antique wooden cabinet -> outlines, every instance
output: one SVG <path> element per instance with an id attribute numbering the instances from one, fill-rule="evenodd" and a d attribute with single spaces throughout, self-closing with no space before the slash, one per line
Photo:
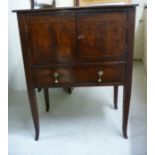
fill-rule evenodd
<path id="1" fill-rule="evenodd" d="M 104 6 L 74 7 L 59 8 L 51 9 L 23 10 L 16 10 L 18 19 L 22 50 L 28 92 L 31 110 L 36 134 L 35 139 L 38 140 L 39 136 L 39 121 L 35 88 L 44 89 L 44 93 L 47 108 L 47 112 L 49 108 L 48 88 L 53 87 L 58 87 L 69 88 L 79 86 L 114 86 L 114 105 L 117 110 L 117 97 L 118 85 L 123 85 L 124 91 L 122 128 L 124 137 L 127 138 L 127 126 L 131 92 L 132 70 L 132 62 L 134 38 L 135 12 L 136 5 L 106 5 Z"/>

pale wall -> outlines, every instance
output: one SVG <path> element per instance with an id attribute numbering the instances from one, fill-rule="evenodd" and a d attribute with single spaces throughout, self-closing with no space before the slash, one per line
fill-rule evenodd
<path id="1" fill-rule="evenodd" d="M 147 9 L 145 9 L 144 12 L 144 49 L 142 57 L 142 60 L 146 71 L 147 73 Z"/>
<path id="2" fill-rule="evenodd" d="M 137 7 L 136 16 L 136 22 L 135 35 L 135 39 L 134 54 L 134 58 L 137 59 L 142 59 L 142 55 L 144 48 L 144 26 L 143 28 L 144 22 L 143 16 L 144 12 L 144 5 L 146 1 L 147 0 L 132 0 L 133 3 L 137 3 L 140 5 Z"/>

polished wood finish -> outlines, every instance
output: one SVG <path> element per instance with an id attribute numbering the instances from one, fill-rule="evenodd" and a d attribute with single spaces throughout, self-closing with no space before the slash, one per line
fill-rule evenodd
<path id="1" fill-rule="evenodd" d="M 126 81 L 124 85 L 124 89 L 123 96 L 124 94 L 123 103 L 123 121 L 122 126 L 123 134 L 126 139 L 128 138 L 127 132 L 128 118 L 130 103 L 131 94 L 132 78 L 132 70 L 133 62 L 132 64 L 133 55 L 134 41 L 133 37 L 134 39 L 134 33 L 135 29 L 134 31 L 135 23 L 135 9 L 132 9 L 132 11 L 129 11 L 128 15 L 129 21 L 128 20 L 129 25 L 128 26 L 130 31 L 127 31 L 128 38 L 127 40 L 128 50 L 126 60 L 127 61 L 126 70 L 125 81 Z"/>
<path id="2" fill-rule="evenodd" d="M 118 109 L 118 85 L 114 85 L 114 108 L 117 109 Z"/>
<path id="3" fill-rule="evenodd" d="M 34 85 L 36 88 L 49 87 L 57 87 L 67 85 L 72 85 L 81 86 L 81 83 L 83 86 L 92 85 L 101 85 L 99 86 L 106 84 L 118 84 L 124 83 L 125 71 L 125 67 L 123 66 L 99 66 L 92 67 L 84 66 L 83 68 L 79 67 L 70 68 L 66 68 L 48 69 L 31 69 L 32 80 Z M 99 76 L 98 73 L 99 71 L 103 71 L 104 72 L 103 79 L 104 80 L 99 83 L 98 80 Z M 58 81 L 56 84 L 54 74 L 57 73 L 58 73 Z"/>
<path id="4" fill-rule="evenodd" d="M 65 90 L 64 91 L 68 93 L 68 94 L 72 94 L 73 88 L 74 87 L 67 87 L 63 89 Z"/>
<path id="5" fill-rule="evenodd" d="M 69 87 L 68 89 L 68 93 L 71 94 L 72 94 L 73 88 L 74 87 Z"/>
<path id="6" fill-rule="evenodd" d="M 121 85 L 124 87 L 123 96 L 124 96 L 123 103 L 123 115 L 122 128 L 124 137 L 127 138 L 127 126 L 130 102 L 132 75 L 132 65 L 133 47 L 134 37 L 135 15 L 135 9 L 136 5 L 107 5 L 105 6 L 79 7 L 72 7 L 49 9 L 23 10 L 15 11 L 17 12 L 23 56 L 29 99 L 36 133 L 35 139 L 37 140 L 39 136 L 39 122 L 37 105 L 36 100 L 35 88 L 40 89 L 44 88 L 44 93 L 46 104 L 46 110 L 49 110 L 49 101 L 48 88 L 53 87 L 57 87 L 68 88 L 70 94 L 71 92 L 71 88 L 77 86 L 114 86 L 114 106 L 117 110 L 118 90 L 118 86 Z"/>
<path id="7" fill-rule="evenodd" d="M 31 14 L 26 16 L 27 30 L 27 36 L 29 37 L 29 41 L 28 44 L 31 55 L 31 64 L 36 64 L 58 63 L 64 63 L 75 62 L 76 55 L 75 50 L 76 52 L 76 47 L 75 43 L 76 39 L 76 34 L 75 27 L 76 29 L 75 22 L 75 17 L 73 12 L 68 12 L 64 13 L 57 13 L 52 16 L 49 14 L 40 14 L 42 13 L 35 15 Z"/>
<path id="8" fill-rule="evenodd" d="M 41 92 L 42 89 L 41 88 L 37 88 L 38 92 Z"/>
<path id="9" fill-rule="evenodd" d="M 49 93 L 48 88 L 44 88 L 44 95 L 46 108 L 47 113 L 49 110 L 50 105 L 49 104 Z"/>
<path id="10" fill-rule="evenodd" d="M 84 12 L 79 13 L 77 17 L 78 19 L 78 35 L 83 37 L 82 39 L 78 39 L 79 49 L 79 57 L 80 61 L 93 61 L 97 62 L 101 61 L 120 61 L 125 59 L 126 43 L 126 35 L 127 17 L 127 13 L 121 12 L 110 13 L 112 12 L 104 13 L 102 12 L 105 12 L 101 10 L 99 11 L 93 12 L 87 13 L 89 12 Z"/>

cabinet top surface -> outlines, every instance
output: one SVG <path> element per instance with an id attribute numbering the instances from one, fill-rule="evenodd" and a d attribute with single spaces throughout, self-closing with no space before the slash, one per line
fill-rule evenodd
<path id="1" fill-rule="evenodd" d="M 113 5 L 115 4 L 111 5 L 105 4 L 106 5 L 101 5 L 85 6 L 81 6 L 65 7 L 58 7 L 54 8 L 42 9 L 27 9 L 17 10 L 13 10 L 13 12 L 18 12 L 16 13 L 21 12 L 28 12 L 26 13 L 31 12 L 40 12 L 55 11 L 62 11 L 67 10 L 65 11 L 69 10 L 67 11 L 72 10 L 77 10 L 92 9 L 106 9 L 121 8 L 129 8 L 138 6 L 138 4 L 119 4 Z"/>

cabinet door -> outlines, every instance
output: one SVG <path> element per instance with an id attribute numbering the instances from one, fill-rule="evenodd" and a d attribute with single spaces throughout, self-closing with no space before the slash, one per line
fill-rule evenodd
<path id="1" fill-rule="evenodd" d="M 121 60 L 125 59 L 126 44 L 127 26 L 127 13 L 125 12 L 100 12 L 92 13 L 86 12 L 80 13 L 78 13 L 78 31 L 79 57 L 79 61 L 108 61 L 113 60 L 111 61 L 117 60 Z"/>
<path id="2" fill-rule="evenodd" d="M 26 16 L 26 23 L 28 34 L 27 36 L 29 49 L 30 54 L 31 64 L 35 64 L 66 63 L 74 61 L 75 61 L 75 52 L 76 54 L 75 47 L 75 17 L 73 12 L 64 13 L 41 13 L 31 14 Z"/>

